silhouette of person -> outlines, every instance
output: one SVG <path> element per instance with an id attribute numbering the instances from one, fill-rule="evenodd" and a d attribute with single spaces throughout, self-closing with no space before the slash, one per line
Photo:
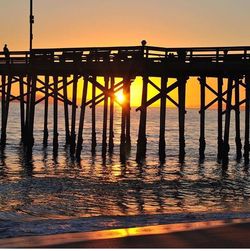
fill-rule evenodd
<path id="1" fill-rule="evenodd" d="M 141 42 L 142 48 L 141 57 L 144 58 L 144 47 L 146 46 L 147 42 L 146 40 L 142 40 Z M 147 56 L 146 55 L 146 57 L 147 57 Z"/>
<path id="2" fill-rule="evenodd" d="M 170 61 L 173 61 L 175 58 L 174 53 L 169 53 L 168 57 Z"/>
<path id="3" fill-rule="evenodd" d="M 6 59 L 6 63 L 9 63 L 10 59 L 10 54 L 9 50 L 7 46 L 7 45 L 6 43 L 3 49 L 3 53 L 4 53 Z"/>
<path id="4" fill-rule="evenodd" d="M 143 47 L 146 46 L 147 42 L 146 40 L 142 40 L 141 43 L 141 44 Z"/>

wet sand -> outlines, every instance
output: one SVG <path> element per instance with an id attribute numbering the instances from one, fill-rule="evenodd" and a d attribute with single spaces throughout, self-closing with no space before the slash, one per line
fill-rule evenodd
<path id="1" fill-rule="evenodd" d="M 92 232 L 78 233 L 70 233 L 44 236 L 22 237 L 4 239 L 0 240 L 0 248 L 27 248 L 31 247 L 36 248 L 54 248 L 52 247 L 61 248 L 117 248 L 200 248 L 250 248 L 250 220 L 234 220 L 229 222 L 219 221 L 174 224 L 154 226 L 125 229 L 108 230 Z"/>

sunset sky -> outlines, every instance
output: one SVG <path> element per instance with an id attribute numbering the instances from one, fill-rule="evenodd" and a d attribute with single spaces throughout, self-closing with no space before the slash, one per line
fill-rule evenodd
<path id="1" fill-rule="evenodd" d="M 250 45 L 250 17 L 249 13 L 250 7 L 250 0 L 150 0 L 128 0 L 124 1 L 114 0 L 34 0 L 34 13 L 35 17 L 34 34 L 34 48 L 106 46 L 131 45 L 139 45 L 142 39 L 146 39 L 149 45 L 168 47 L 195 46 Z M 11 50 L 27 50 L 29 46 L 29 0 L 1 0 L 0 17 L 0 39 L 2 47 L 6 42 Z M 196 83 L 190 80 L 187 96 L 187 104 L 191 107 L 199 105 L 199 100 L 193 98 L 193 93 L 198 91 Z M 136 82 L 140 84 L 139 78 Z"/>

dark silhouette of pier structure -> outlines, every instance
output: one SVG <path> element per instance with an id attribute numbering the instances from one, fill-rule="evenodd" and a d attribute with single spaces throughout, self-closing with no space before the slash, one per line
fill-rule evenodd
<path id="1" fill-rule="evenodd" d="M 172 102 L 177 108 L 179 119 L 179 154 L 180 162 L 184 161 L 185 155 L 185 146 L 186 82 L 191 77 L 197 77 L 200 84 L 200 127 L 199 152 L 200 160 L 204 160 L 206 147 L 205 132 L 205 113 L 208 108 L 217 103 L 218 111 L 217 128 L 218 134 L 217 159 L 227 166 L 228 161 L 230 122 L 232 111 L 235 115 L 235 137 L 237 161 L 242 158 L 242 150 L 245 164 L 249 163 L 250 64 L 250 47 L 164 48 L 142 45 L 142 46 L 126 47 L 78 48 L 48 49 L 32 49 L 31 52 L 26 51 L 10 52 L 10 57 L 7 61 L 2 52 L 0 56 L 1 94 L 1 147 L 4 148 L 6 141 L 6 133 L 10 101 L 20 101 L 21 141 L 28 156 L 32 155 L 35 107 L 43 101 L 44 109 L 44 128 L 43 143 L 46 147 L 48 140 L 48 108 L 49 98 L 53 98 L 53 151 L 56 156 L 58 149 L 58 103 L 62 102 L 64 106 L 66 144 L 70 146 L 70 154 L 80 160 L 82 149 L 84 124 L 86 107 L 90 106 L 92 110 L 92 153 L 95 153 L 96 143 L 96 106 L 103 101 L 103 117 L 102 156 L 105 157 L 108 152 L 112 153 L 114 145 L 114 102 L 118 102 L 115 98 L 115 93 L 122 90 L 126 101 L 122 104 L 120 150 L 121 160 L 125 160 L 131 146 L 130 131 L 130 87 L 137 75 L 143 78 L 143 83 L 141 93 L 141 106 L 136 109 L 140 114 L 136 159 L 139 163 L 145 158 L 147 141 L 146 133 L 147 125 L 147 108 L 160 99 L 159 144 L 159 155 L 160 161 L 165 161 L 166 100 Z M 244 148 L 242 149 L 240 123 L 240 109 L 242 105 L 245 110 Z M 148 85 L 153 86 L 159 93 L 148 100 Z M 205 99 L 207 90 L 216 96 L 211 102 L 207 103 Z M 12 87 L 15 83 L 19 84 L 20 95 L 14 95 Z M 178 89 L 178 99 L 174 100 L 169 96 L 174 89 Z M 149 77 L 161 77 L 161 83 L 159 87 Z M 77 95 L 78 91 L 82 93 L 80 107 L 77 106 Z M 79 78 L 83 78 L 83 90 L 79 90 L 78 84 Z M 213 88 L 207 79 L 216 81 L 217 88 Z M 91 86 L 92 98 L 87 101 L 87 94 Z M 243 88 L 246 97 L 240 100 L 240 92 Z M 76 125 L 77 110 L 80 112 L 79 125 Z M 104 77 L 104 84 L 98 82 L 96 77 Z M 72 85 L 72 98 L 69 99 L 69 85 Z M 170 85 L 169 78 L 177 80 Z M 100 95 L 95 94 L 97 89 L 101 91 Z M 117 82 L 117 78 L 122 78 L 121 82 Z M 69 118 L 69 109 L 71 109 L 71 118 Z M 227 85 L 223 90 L 223 85 Z"/>

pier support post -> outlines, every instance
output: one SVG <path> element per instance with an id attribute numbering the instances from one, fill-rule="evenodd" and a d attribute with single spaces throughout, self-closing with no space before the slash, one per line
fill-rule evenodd
<path id="1" fill-rule="evenodd" d="M 235 83 L 235 125 L 236 135 L 235 139 L 236 147 L 236 158 L 239 162 L 242 157 L 242 151 L 241 153 L 242 146 L 240 134 L 240 104 L 239 83 L 239 78 L 236 78 Z"/>
<path id="2" fill-rule="evenodd" d="M 25 141 L 24 140 L 25 126 L 25 114 L 24 97 L 24 87 L 23 76 L 20 76 L 19 86 L 20 100 L 20 116 L 21 132 L 21 142 Z"/>
<path id="3" fill-rule="evenodd" d="M 110 99 L 110 117 L 109 134 L 109 153 L 111 153 L 113 152 L 114 144 L 114 90 L 115 78 L 113 77 L 111 77 L 111 84 L 110 88 L 112 93 L 112 95 Z"/>
<path id="4" fill-rule="evenodd" d="M 222 157 L 223 141 L 223 125 L 222 127 L 223 117 L 222 97 L 223 79 L 222 77 L 218 77 L 218 116 L 217 120 L 218 126 L 217 131 L 218 129 L 217 142 L 217 160 L 220 161 L 221 161 Z"/>
<path id="5" fill-rule="evenodd" d="M 27 157 L 29 157 L 29 159 L 32 155 L 32 150 L 34 143 L 34 139 L 33 135 L 34 125 L 35 107 L 36 95 L 36 87 L 37 77 L 36 75 L 32 75 L 31 80 L 31 92 L 29 106 L 29 112 L 28 121 L 27 126 L 28 124 L 27 131 L 28 135 L 27 136 Z"/>
<path id="6" fill-rule="evenodd" d="M 178 88 L 179 111 L 179 151 L 179 158 L 180 162 L 183 162 L 185 157 L 185 112 L 186 114 L 185 108 L 186 90 L 187 77 L 179 77 L 178 80 L 179 85 Z"/>
<path id="7" fill-rule="evenodd" d="M 130 152 L 131 148 L 131 144 L 130 127 L 130 112 L 131 106 L 130 101 L 131 103 L 130 96 L 130 89 L 131 83 L 130 78 L 127 78 L 123 81 L 125 81 L 125 103 L 126 121 L 126 134 L 125 139 L 126 143 L 126 154 Z"/>
<path id="8" fill-rule="evenodd" d="M 108 96 L 106 92 L 104 95 L 104 102 L 103 119 L 103 126 L 102 143 L 102 157 L 105 158 L 107 151 L 107 128 L 108 110 Z M 107 92 L 109 85 L 109 77 L 105 76 L 104 79 L 105 85 L 105 89 Z"/>
<path id="9" fill-rule="evenodd" d="M 136 161 L 139 162 L 145 158 L 146 152 L 146 146 L 147 142 L 146 135 L 146 130 L 147 112 L 147 107 L 146 107 L 148 88 L 148 78 L 149 77 L 145 76 L 143 78 L 143 83 L 142 96 L 141 105 L 142 107 L 140 115 L 139 128 L 137 144 L 137 148 Z"/>
<path id="10" fill-rule="evenodd" d="M 31 91 L 32 79 L 32 78 L 30 74 L 27 77 L 27 87 L 26 104 L 26 110 L 25 127 L 24 144 L 26 147 L 28 144 L 29 127 L 30 108 Z"/>
<path id="11" fill-rule="evenodd" d="M 4 113 L 2 126 L 1 139 L 1 145 L 4 147 L 6 143 L 6 135 L 7 125 L 9 110 L 10 97 L 11 93 L 12 81 L 12 77 L 10 74 L 8 77 L 7 90 L 5 104 L 5 108 Z"/>
<path id="12" fill-rule="evenodd" d="M 166 91 L 168 78 L 166 77 L 162 77 L 161 80 L 161 93 L 160 112 L 160 126 L 159 145 L 159 156 L 160 162 L 164 162 L 166 157 L 165 146 L 166 148 L 165 137 L 165 133 L 166 115 Z"/>
<path id="13" fill-rule="evenodd" d="M 55 157 L 58 153 L 58 76 L 54 76 L 53 78 L 54 82 L 54 101 L 53 122 L 53 154 Z"/>
<path id="14" fill-rule="evenodd" d="M 6 132 L 4 135 L 3 129 L 5 126 L 5 115 L 6 99 L 6 76 L 4 75 L 2 75 L 2 83 L 1 94 L 2 92 L 1 101 L 1 145 L 5 145 L 4 144 L 6 137 Z"/>
<path id="15" fill-rule="evenodd" d="M 232 95 L 233 83 L 233 79 L 234 78 L 230 77 L 228 79 L 227 97 L 226 108 L 225 127 L 224 132 L 223 151 L 222 162 L 223 168 L 226 168 L 228 164 L 228 154 L 230 149 L 229 142 L 230 123 L 231 112 L 232 104 Z"/>
<path id="16" fill-rule="evenodd" d="M 121 128 L 120 145 L 120 158 L 123 163 L 126 159 L 126 105 L 126 101 L 122 103 L 121 121 Z M 123 96 L 126 97 L 126 81 L 124 81 L 123 84 Z"/>
<path id="17" fill-rule="evenodd" d="M 205 150 L 206 146 L 205 135 L 205 89 L 206 77 L 204 76 L 202 76 L 198 79 L 200 83 L 200 131 L 199 148 L 199 155 L 200 161 L 203 161 L 205 158 Z"/>
<path id="18" fill-rule="evenodd" d="M 95 102 L 96 92 L 96 88 L 94 84 L 92 84 L 92 115 L 91 113 L 92 117 L 92 141 L 91 150 L 92 154 L 95 154 L 96 144 L 96 106 Z M 96 80 L 96 77 L 93 77 L 94 81 Z"/>
<path id="19" fill-rule="evenodd" d="M 69 122 L 69 118 L 68 105 L 67 100 L 68 100 L 67 83 L 67 76 L 63 76 L 63 86 L 64 102 L 64 109 L 65 125 L 65 139 L 66 145 L 70 144 L 70 137 Z"/>
<path id="20" fill-rule="evenodd" d="M 76 153 L 76 157 L 79 162 L 81 154 L 82 148 L 83 138 L 82 138 L 84 123 L 85 116 L 86 104 L 87 97 L 88 83 L 88 76 L 84 76 L 84 80 L 82 96 L 81 107 L 80 118 L 79 122 L 78 137 Z"/>
<path id="21" fill-rule="evenodd" d="M 245 165 L 248 165 L 249 163 L 249 153 L 250 149 L 249 144 L 249 135 L 250 125 L 249 127 L 250 119 L 250 75 L 248 74 L 247 76 L 246 74 L 245 81 L 246 86 L 245 89 L 246 102 L 245 107 L 245 134 L 244 151 L 244 161 Z"/>
<path id="22" fill-rule="evenodd" d="M 73 87 L 72 104 L 72 109 L 71 126 L 71 130 L 70 147 L 70 154 L 73 155 L 75 154 L 76 142 L 76 134 L 75 130 L 76 120 L 76 114 L 77 96 L 77 87 L 78 77 L 79 76 L 75 75 L 73 77 Z"/>
<path id="23" fill-rule="evenodd" d="M 44 81 L 45 87 L 45 92 L 44 96 L 45 94 L 44 105 L 44 122 L 43 139 L 43 143 L 44 147 L 46 147 L 48 142 L 48 96 L 49 92 L 48 88 L 49 82 L 49 77 L 47 74 L 45 77 L 45 83 Z"/>

